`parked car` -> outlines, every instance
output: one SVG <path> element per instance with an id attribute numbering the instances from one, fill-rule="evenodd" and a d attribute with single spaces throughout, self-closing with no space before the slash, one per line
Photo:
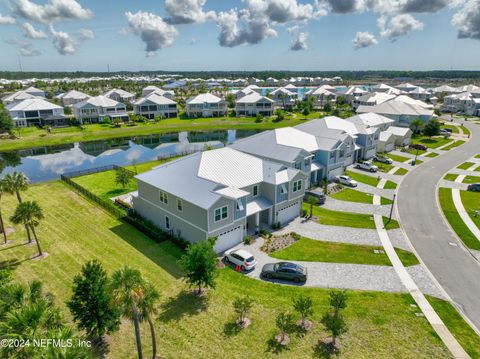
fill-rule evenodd
<path id="1" fill-rule="evenodd" d="M 226 254 L 224 258 L 225 262 L 234 264 L 236 267 L 238 264 L 243 271 L 250 270 L 254 269 L 257 263 L 255 258 L 252 254 L 245 250 L 240 249 L 238 250 L 234 250 Z"/>
<path id="2" fill-rule="evenodd" d="M 273 278 L 293 281 L 297 283 L 304 282 L 307 280 L 307 271 L 306 267 L 294 263 L 288 262 L 281 262 L 275 263 L 265 264 L 262 269 L 261 276 L 262 276 L 268 279 L 273 279 Z"/>
<path id="3" fill-rule="evenodd" d="M 346 175 L 342 175 L 340 176 L 336 176 L 335 179 L 336 182 L 350 187 L 356 187 L 358 186 L 358 182 L 354 180 L 350 177 Z"/>
<path id="4" fill-rule="evenodd" d="M 444 128 L 441 130 L 451 133 L 453 133 L 453 130 L 450 128 Z"/>
<path id="5" fill-rule="evenodd" d="M 323 205 L 326 201 L 326 196 L 323 191 L 318 189 L 313 189 L 315 190 L 308 190 L 305 192 L 304 201 L 306 202 L 308 201 L 308 197 L 311 196 L 315 197 L 317 200 L 317 204 L 319 205 Z"/>
<path id="6" fill-rule="evenodd" d="M 411 144 L 410 143 L 409 148 L 414 149 L 416 149 L 426 151 L 428 148 L 425 146 L 421 144 Z"/>
<path id="7" fill-rule="evenodd" d="M 467 188 L 468 191 L 476 192 L 480 192 L 480 183 L 476 183 L 474 184 L 470 184 Z"/>
<path id="8" fill-rule="evenodd" d="M 355 165 L 356 168 L 371 172 L 377 172 L 378 170 L 378 166 L 374 165 L 373 162 L 369 161 L 362 161 L 364 162 L 360 162 Z"/>
<path id="9" fill-rule="evenodd" d="M 450 135 L 451 137 L 451 132 L 446 130 L 447 129 L 441 129 L 440 132 L 441 135 L 449 137 Z"/>
<path id="10" fill-rule="evenodd" d="M 391 164 L 393 163 L 392 159 L 389 158 L 384 156 L 375 156 L 373 159 L 373 160 L 378 162 L 387 164 Z"/>

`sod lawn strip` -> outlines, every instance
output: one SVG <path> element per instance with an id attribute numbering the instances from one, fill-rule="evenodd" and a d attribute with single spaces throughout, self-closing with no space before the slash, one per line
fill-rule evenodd
<path id="1" fill-rule="evenodd" d="M 443 179 L 446 180 L 451 181 L 455 181 L 458 176 L 458 174 L 449 173 L 445 175 Z"/>
<path id="2" fill-rule="evenodd" d="M 453 143 L 441 149 L 447 151 L 457 147 L 465 143 L 466 142 L 462 140 L 458 140 Z"/>
<path id="3" fill-rule="evenodd" d="M 469 135 L 471 134 L 470 130 L 466 127 L 462 126 L 463 134 L 468 136 Z"/>
<path id="4" fill-rule="evenodd" d="M 339 200 L 360 203 L 373 204 L 373 194 L 366 193 L 349 188 L 344 187 L 343 189 L 329 196 L 333 198 Z M 387 198 L 381 197 L 382 204 L 389 204 L 393 202 Z"/>
<path id="5" fill-rule="evenodd" d="M 428 157 L 433 158 L 439 156 L 439 154 L 434 152 L 431 152 L 427 154 L 423 157 Z"/>
<path id="6" fill-rule="evenodd" d="M 313 216 L 316 217 L 316 221 L 321 224 L 326 225 L 349 227 L 357 228 L 376 229 L 375 225 L 373 215 L 344 212 L 330 210 L 317 206 L 313 206 Z M 392 229 L 399 228 L 399 225 L 397 221 L 392 219 L 386 226 L 386 229 Z M 309 214 L 309 205 L 304 202 L 303 207 Z M 383 217 L 384 224 L 386 224 L 389 218 Z"/>
<path id="7" fill-rule="evenodd" d="M 377 169 L 381 172 L 388 173 L 394 166 L 390 164 L 386 164 L 381 162 L 375 161 L 374 160 L 374 164 L 379 168 Z"/>
<path id="8" fill-rule="evenodd" d="M 464 191 L 460 191 L 460 194 L 463 205 L 468 214 L 479 230 L 480 228 L 480 192 Z M 477 215 L 475 218 L 475 211 L 477 211 Z"/>
<path id="9" fill-rule="evenodd" d="M 345 174 L 353 179 L 358 182 L 359 182 L 375 187 L 378 185 L 379 181 L 376 177 L 371 176 L 351 171 L 346 171 Z"/>
<path id="10" fill-rule="evenodd" d="M 479 154 L 475 156 L 475 158 L 480 159 L 480 154 Z"/>
<path id="11" fill-rule="evenodd" d="M 404 168 L 398 168 L 394 174 L 397 175 L 402 176 L 408 173 L 408 170 Z"/>
<path id="12" fill-rule="evenodd" d="M 452 192 L 450 188 L 439 188 L 439 199 L 440 205 L 446 218 L 453 229 L 466 246 L 471 249 L 480 250 L 480 242 L 469 229 L 465 224 L 460 216 L 457 211 L 454 205 L 452 196 Z"/>
<path id="13" fill-rule="evenodd" d="M 210 358 L 213 354 L 219 358 L 234 357 L 236 353 L 245 353 L 254 358 L 278 357 L 272 344 L 276 334 L 275 317 L 281 311 L 292 311 L 292 299 L 304 294 L 312 298 L 314 312 L 312 319 L 316 323 L 313 330 L 302 337 L 292 334 L 288 350 L 281 355 L 290 358 L 316 358 L 318 340 L 329 335 L 317 321 L 329 308 L 329 289 L 280 285 L 249 278 L 228 268 L 219 269 L 215 289 L 208 290 L 205 297 L 199 298 L 192 295 L 183 278 L 177 262 L 183 252 L 170 242 L 156 243 L 129 225 L 115 218 L 94 203 L 79 195 L 63 183 L 56 181 L 32 186 L 22 194 L 24 201 L 36 200 L 42 208 L 45 216 L 37 228 L 37 234 L 48 257 L 37 261 L 29 259 L 36 251 L 35 246 L 21 245 L 27 240 L 23 226 L 17 226 L 14 233 L 8 234 L 12 243 L 1 248 L 0 259 L 3 263 L 16 262 L 13 276 L 25 284 L 37 279 L 43 282 L 45 291 L 53 294 L 70 322 L 71 318 L 65 303 L 70 297 L 73 278 L 85 262 L 92 259 L 100 260 L 109 274 L 127 264 L 137 269 L 157 288 L 161 295 L 154 322 L 159 356 L 167 358 Z M 417 316 L 418 308 L 412 307 L 414 301 L 409 294 L 346 290 L 349 304 L 343 313 L 349 329 L 340 339 L 342 346 L 342 355 L 352 358 L 390 357 L 401 358 L 414 357 L 431 358 L 451 358 L 450 353 L 425 319 Z M 135 339 L 133 326 L 129 320 L 122 320 L 120 330 L 111 334 L 108 358 L 130 358 L 135 356 Z M 247 295 L 254 299 L 254 305 L 249 316 L 253 325 L 237 332 L 232 302 L 240 295 Z M 15 196 L 3 195 L 2 209 L 6 227 L 12 226 L 9 220 L 17 203 Z M 140 326 L 144 357 L 148 358 L 152 356 L 150 333 L 147 322 Z"/>
<path id="14" fill-rule="evenodd" d="M 456 134 L 460 133 L 458 126 L 448 124 L 442 125 L 442 128 L 449 129 L 451 129 L 453 134 L 454 133 Z"/>
<path id="15" fill-rule="evenodd" d="M 446 139 L 442 137 L 434 137 L 430 138 L 425 136 L 421 136 L 415 137 L 417 136 L 412 136 L 412 144 L 421 144 L 429 148 L 435 149 L 448 143 L 452 141 L 448 138 Z"/>
<path id="16" fill-rule="evenodd" d="M 466 162 L 462 163 L 463 164 L 457 166 L 458 169 L 466 170 L 476 164 L 473 162 Z"/>
<path id="17" fill-rule="evenodd" d="M 402 149 L 402 152 L 405 152 L 414 155 L 419 154 L 417 155 L 422 155 L 427 152 L 424 150 L 419 150 L 407 147 L 407 148 Z"/>
<path id="18" fill-rule="evenodd" d="M 387 156 L 394 161 L 401 162 L 403 163 L 404 162 L 410 159 L 408 158 L 410 157 L 406 157 L 394 154 L 388 154 Z"/>
<path id="19" fill-rule="evenodd" d="M 463 183 L 471 184 L 476 183 L 480 183 L 480 176 L 466 176 L 463 181 Z M 480 208 L 480 203 L 479 206 Z"/>
<path id="20" fill-rule="evenodd" d="M 389 180 L 387 180 L 383 188 L 386 189 L 395 189 L 397 188 L 397 184 Z"/>
<path id="21" fill-rule="evenodd" d="M 381 246 L 374 246 L 332 242 L 316 240 L 303 237 L 291 245 L 279 251 L 269 254 L 276 259 L 316 262 L 344 263 L 391 266 L 391 262 Z M 397 253 L 405 266 L 419 264 L 418 260 L 413 253 L 400 249 L 396 249 Z M 373 251 L 381 251 L 379 254 Z"/>

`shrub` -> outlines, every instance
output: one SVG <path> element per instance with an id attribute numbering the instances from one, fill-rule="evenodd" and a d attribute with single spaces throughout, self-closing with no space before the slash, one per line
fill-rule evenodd
<path id="1" fill-rule="evenodd" d="M 291 232 L 290 234 L 295 241 L 297 241 L 301 239 L 301 235 L 295 232 Z"/>
<path id="2" fill-rule="evenodd" d="M 245 245 L 249 245 L 253 243 L 253 237 L 249 235 L 246 235 L 243 240 L 243 241 Z"/>
<path id="3" fill-rule="evenodd" d="M 302 217 L 307 217 L 308 211 L 306 209 L 302 209 Z"/>

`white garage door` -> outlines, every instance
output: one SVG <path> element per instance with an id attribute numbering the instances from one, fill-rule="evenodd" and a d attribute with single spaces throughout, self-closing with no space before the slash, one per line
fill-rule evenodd
<path id="1" fill-rule="evenodd" d="M 220 234 L 217 238 L 214 248 L 217 253 L 221 253 L 225 251 L 242 242 L 243 238 L 243 226 L 239 226 Z"/>
<path id="2" fill-rule="evenodd" d="M 347 166 L 351 165 L 354 161 L 354 155 L 352 154 L 348 157 L 346 157 L 345 162 L 345 166 Z"/>
<path id="3" fill-rule="evenodd" d="M 365 157 L 365 159 L 369 159 L 376 155 L 376 149 L 374 148 L 366 152 Z"/>
<path id="4" fill-rule="evenodd" d="M 332 180 L 337 176 L 343 175 L 344 172 L 343 167 L 339 167 L 339 168 L 332 170 L 329 171 L 328 175 L 328 179 L 331 180 Z"/>
<path id="5" fill-rule="evenodd" d="M 277 222 L 284 224 L 290 221 L 299 216 L 301 203 L 302 202 L 298 201 L 294 203 L 283 209 L 278 211 L 277 220 Z"/>
<path id="6" fill-rule="evenodd" d="M 389 143 L 385 145 L 385 152 L 389 152 L 394 150 L 394 143 Z"/>

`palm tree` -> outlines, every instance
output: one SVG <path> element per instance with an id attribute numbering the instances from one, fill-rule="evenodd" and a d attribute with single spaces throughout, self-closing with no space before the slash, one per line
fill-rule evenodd
<path id="1" fill-rule="evenodd" d="M 6 174 L 3 180 L 4 182 L 4 188 L 5 192 L 12 195 L 16 194 L 19 204 L 22 203 L 21 191 L 24 191 L 28 189 L 29 180 L 22 172 L 18 172 L 14 171 L 15 172 L 11 173 Z M 31 237 L 29 228 L 26 225 L 25 227 L 28 239 L 28 243 L 31 243 Z"/>
<path id="2" fill-rule="evenodd" d="M 423 126 L 424 125 L 423 121 L 418 118 L 416 119 L 414 119 L 411 123 L 411 125 L 410 125 L 414 134 L 418 134 L 420 130 Z"/>
<path id="3" fill-rule="evenodd" d="M 115 304 L 119 306 L 123 316 L 132 320 L 134 324 L 138 358 L 143 359 L 139 322 L 139 315 L 138 306 L 141 301 L 143 296 L 144 282 L 140 272 L 127 266 L 125 266 L 113 273 L 111 284 L 112 290 L 112 296 Z"/>
<path id="4" fill-rule="evenodd" d="M 7 239 L 6 232 L 5 228 L 1 211 L 1 206 L 0 209 L 0 230 L 2 231 L 4 239 L 4 243 L 7 244 Z M 5 192 L 5 184 L 4 180 L 0 180 L 0 201 L 1 201 L 2 196 Z"/>
<path id="5" fill-rule="evenodd" d="M 313 206 L 317 204 L 318 202 L 317 198 L 311 195 L 310 194 L 307 198 L 307 202 L 309 205 L 309 218 L 312 218 L 313 216 Z"/>
<path id="6" fill-rule="evenodd" d="M 157 350 L 156 341 L 155 329 L 152 317 L 156 312 L 156 304 L 160 296 L 156 288 L 149 282 L 145 282 L 142 295 L 139 304 L 138 303 L 140 318 L 142 320 L 146 320 L 149 324 L 152 343 L 152 359 L 156 359 L 156 354 Z"/>
<path id="7" fill-rule="evenodd" d="M 43 212 L 39 204 L 35 201 L 27 201 L 19 204 L 16 209 L 13 216 L 11 217 L 11 221 L 16 224 L 24 224 L 26 228 L 31 230 L 34 236 L 37 245 L 38 253 L 38 257 L 43 255 L 38 238 L 36 234 L 35 227 L 38 226 L 40 220 L 44 218 Z M 29 241 L 31 238 L 29 235 Z"/>

